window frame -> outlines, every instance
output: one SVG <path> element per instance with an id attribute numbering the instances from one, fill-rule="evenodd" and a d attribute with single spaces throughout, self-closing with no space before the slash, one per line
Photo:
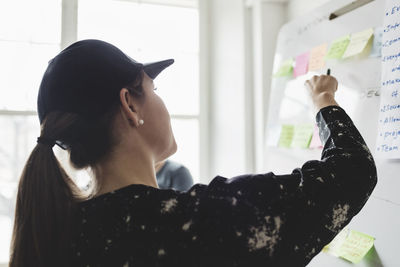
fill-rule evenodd
<path id="1" fill-rule="evenodd" d="M 208 183 L 209 179 L 209 160 L 210 158 L 208 153 L 209 149 L 209 121 L 209 106 L 208 95 L 209 86 L 207 86 L 207 75 L 205 74 L 204 67 L 208 60 L 203 60 L 205 51 L 202 41 L 200 41 L 199 62 L 200 67 L 199 74 L 199 113 L 196 115 L 170 114 L 171 119 L 182 120 L 197 120 L 199 127 L 199 153 L 198 157 L 199 161 L 199 177 L 197 177 L 199 182 Z M 78 26 L 78 0 L 62 0 L 61 15 L 61 28 L 60 51 L 68 46 L 78 40 L 77 36 Z M 172 6 L 190 8 L 197 8 L 199 12 L 199 32 L 200 36 L 204 36 L 204 20 L 201 16 L 202 13 L 198 4 L 198 0 L 117 0 L 136 3 L 141 3 Z M 10 110 L 0 109 L 0 116 L 8 115 L 25 116 L 37 116 L 37 111 L 31 110 Z"/>

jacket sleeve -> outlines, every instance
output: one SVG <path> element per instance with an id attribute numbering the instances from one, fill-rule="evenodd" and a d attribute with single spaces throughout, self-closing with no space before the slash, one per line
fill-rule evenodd
<path id="1" fill-rule="evenodd" d="M 196 195 L 199 212 L 196 216 L 197 230 L 204 245 L 198 249 L 217 244 L 223 240 L 228 240 L 230 245 L 208 250 L 207 253 L 216 253 L 212 256 L 225 255 L 232 258 L 232 266 L 236 265 L 241 266 L 240 261 L 251 263 L 255 266 L 263 264 L 273 264 L 267 266 L 305 266 L 361 209 L 369 197 L 377 181 L 376 170 L 373 158 L 363 139 L 351 120 L 342 108 L 333 105 L 320 110 L 316 118 L 324 148 L 322 152 L 321 160 L 308 161 L 300 168 L 287 175 L 276 175 L 272 173 L 239 176 L 229 179 L 217 176 L 211 183 L 196 194 L 196 185 L 188 191 L 189 195 Z"/>

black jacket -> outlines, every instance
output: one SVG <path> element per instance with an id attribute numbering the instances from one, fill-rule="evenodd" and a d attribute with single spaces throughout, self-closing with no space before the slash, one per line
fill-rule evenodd
<path id="1" fill-rule="evenodd" d="M 317 122 L 324 147 L 320 161 L 315 160 L 309 161 L 288 175 L 275 175 L 271 173 L 239 176 L 229 179 L 218 176 L 213 179 L 209 185 L 196 184 L 188 192 L 179 192 L 172 190 L 162 190 L 143 185 L 130 185 L 81 203 L 77 219 L 78 225 L 73 238 L 71 257 L 74 262 L 73 266 L 183 266 L 243 266 L 286 267 L 305 266 L 361 209 L 370 195 L 377 181 L 375 164 L 370 152 L 361 136 L 349 117 L 340 107 L 331 106 L 322 109 L 317 115 Z"/>

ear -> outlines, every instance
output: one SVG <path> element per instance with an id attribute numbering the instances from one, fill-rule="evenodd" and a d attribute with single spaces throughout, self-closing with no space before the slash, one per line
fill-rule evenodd
<path id="1" fill-rule="evenodd" d="M 139 120 L 141 119 L 138 112 L 138 104 L 133 102 L 135 101 L 134 100 L 127 89 L 126 88 L 122 88 L 119 95 L 121 104 L 121 110 L 128 122 L 136 127 L 140 126 L 139 125 Z"/>

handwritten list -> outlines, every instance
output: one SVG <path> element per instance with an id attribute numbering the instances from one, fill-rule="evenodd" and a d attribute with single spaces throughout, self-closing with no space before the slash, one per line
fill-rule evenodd
<path id="1" fill-rule="evenodd" d="M 382 39 L 382 73 L 381 98 L 379 114 L 377 143 L 376 150 L 377 156 L 384 158 L 400 158 L 400 51 L 400 42 L 395 41 L 400 39 L 400 28 L 394 27 L 400 20 L 400 0 L 387 0 L 386 2 L 384 18 L 384 27 Z"/>

